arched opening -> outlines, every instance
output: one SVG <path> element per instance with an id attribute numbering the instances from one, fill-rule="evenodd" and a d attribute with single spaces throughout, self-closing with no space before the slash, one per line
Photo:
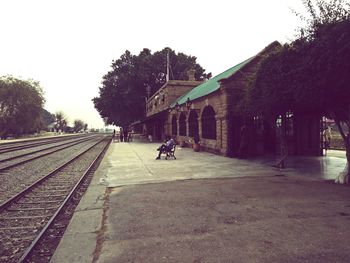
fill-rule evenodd
<path id="1" fill-rule="evenodd" d="M 175 115 L 172 117 L 172 135 L 177 135 L 177 119 Z"/>
<path id="2" fill-rule="evenodd" d="M 198 116 L 196 112 L 197 111 L 191 110 L 189 117 L 189 136 L 192 137 L 198 137 L 199 135 L 198 117 Z"/>
<path id="3" fill-rule="evenodd" d="M 216 139 L 216 125 L 215 112 L 211 106 L 206 106 L 203 111 L 201 119 L 202 123 L 202 137 L 208 139 Z"/>
<path id="4" fill-rule="evenodd" d="M 184 113 L 181 113 L 180 117 L 179 118 L 179 135 L 184 136 L 186 136 L 186 117 Z"/>

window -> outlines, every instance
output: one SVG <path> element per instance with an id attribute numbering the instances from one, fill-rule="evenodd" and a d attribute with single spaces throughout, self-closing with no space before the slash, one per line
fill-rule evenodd
<path id="1" fill-rule="evenodd" d="M 191 110 L 189 117 L 189 136 L 192 137 L 199 136 L 198 118 L 198 117 L 197 113 L 193 110 Z"/>
<path id="2" fill-rule="evenodd" d="M 215 112 L 211 106 L 207 106 L 203 111 L 201 119 L 202 121 L 202 137 L 208 139 L 216 139 L 216 125 Z"/>
<path id="3" fill-rule="evenodd" d="M 177 135 L 177 119 L 175 115 L 172 117 L 172 135 Z"/>
<path id="4" fill-rule="evenodd" d="M 179 118 L 179 135 L 184 136 L 186 136 L 186 117 L 184 113 L 181 113 L 180 117 Z"/>

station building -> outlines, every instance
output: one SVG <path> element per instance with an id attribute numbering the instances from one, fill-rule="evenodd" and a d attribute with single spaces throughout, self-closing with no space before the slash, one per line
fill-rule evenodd
<path id="1" fill-rule="evenodd" d="M 299 113 L 287 112 L 282 116 L 274 116 L 269 119 L 256 116 L 248 119 L 241 116 L 236 109 L 237 104 L 241 101 L 243 92 L 248 86 L 249 81 L 256 72 L 261 61 L 271 52 L 281 45 L 277 42 L 273 42 L 255 56 L 251 57 L 216 76 L 204 82 L 196 81 L 194 77 L 194 71 L 188 71 L 188 81 L 170 80 L 166 83 L 146 101 L 146 118 L 142 122 L 144 135 L 152 135 L 153 139 L 159 141 L 164 140 L 166 135 L 170 135 L 181 145 L 191 145 L 195 137 L 199 138 L 201 150 L 207 151 L 226 156 L 234 157 L 239 155 L 239 148 L 242 138 L 242 125 L 247 126 L 246 131 L 249 143 L 248 150 L 248 155 L 277 154 L 280 150 L 281 142 L 279 134 L 283 132 L 289 154 L 296 155 L 322 155 L 322 144 L 320 134 L 320 117 Z"/>

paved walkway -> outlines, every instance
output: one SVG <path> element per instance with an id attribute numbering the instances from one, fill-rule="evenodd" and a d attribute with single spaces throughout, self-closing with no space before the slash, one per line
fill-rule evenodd
<path id="1" fill-rule="evenodd" d="M 73 218 L 51 262 L 350 262 L 349 248 L 350 238 L 350 206 L 348 202 L 350 195 L 349 187 L 325 182 L 323 179 L 332 179 L 345 167 L 345 160 L 339 152 L 329 152 L 328 157 L 288 158 L 288 169 L 280 170 L 273 167 L 274 158 L 247 160 L 232 159 L 202 152 L 197 153 L 187 148 L 176 150 L 177 160 L 155 160 L 158 144 L 136 143 L 114 143 L 110 147 L 89 188 L 77 208 Z"/>

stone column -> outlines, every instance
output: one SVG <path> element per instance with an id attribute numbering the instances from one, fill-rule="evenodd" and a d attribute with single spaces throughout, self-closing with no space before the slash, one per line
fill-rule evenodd
<path id="1" fill-rule="evenodd" d="M 229 146 L 228 144 L 229 140 L 228 135 L 229 137 L 229 122 L 227 114 L 223 116 L 222 116 L 221 120 L 222 134 L 222 140 L 221 153 L 227 156 L 229 151 Z"/>
<path id="2" fill-rule="evenodd" d="M 179 135 L 180 137 L 179 132 L 179 114 L 176 114 L 177 119 L 176 124 L 177 135 L 176 139 L 178 142 L 179 138 Z"/>
<path id="3" fill-rule="evenodd" d="M 186 114 L 186 136 L 189 137 L 189 111 L 187 111 Z"/>
<path id="4" fill-rule="evenodd" d="M 198 114 L 198 129 L 199 137 L 201 140 L 202 136 L 202 123 L 200 114 Z"/>

